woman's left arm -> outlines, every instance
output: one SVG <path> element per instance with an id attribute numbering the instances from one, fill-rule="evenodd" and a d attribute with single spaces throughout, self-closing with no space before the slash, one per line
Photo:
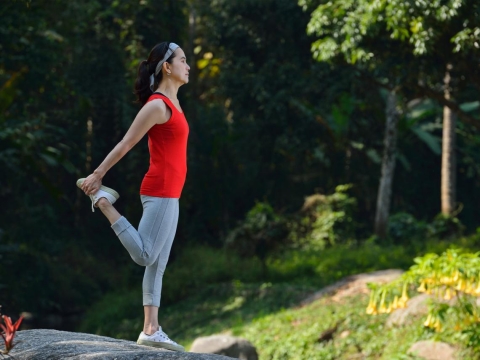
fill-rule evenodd
<path id="1" fill-rule="evenodd" d="M 82 185 L 82 190 L 88 195 L 96 193 L 100 188 L 103 178 L 109 169 L 115 165 L 129 151 L 133 148 L 148 131 L 151 127 L 160 122 L 165 122 L 164 119 L 167 115 L 166 107 L 164 101 L 151 101 L 144 106 L 139 112 L 124 137 L 105 158 L 95 171 L 86 178 Z"/>

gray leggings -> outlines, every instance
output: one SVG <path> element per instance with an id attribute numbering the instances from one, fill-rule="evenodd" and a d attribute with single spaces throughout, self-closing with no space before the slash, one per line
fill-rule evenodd
<path id="1" fill-rule="evenodd" d="M 138 264 L 146 267 L 142 286 L 143 294 L 143 305 L 151 305 L 159 307 L 161 298 L 162 280 L 177 227 L 179 211 L 179 203 L 177 198 L 164 198 L 141 195 L 141 199 L 143 206 L 143 214 L 139 224 L 138 231 L 122 216 L 111 226 L 122 243 L 129 253 L 132 259 Z"/>

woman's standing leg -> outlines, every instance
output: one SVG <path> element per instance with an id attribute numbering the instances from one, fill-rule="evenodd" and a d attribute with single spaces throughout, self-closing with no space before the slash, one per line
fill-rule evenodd
<path id="1" fill-rule="evenodd" d="M 146 267 L 143 285 L 143 300 L 145 316 L 144 328 L 137 343 L 146 345 L 162 347 L 173 350 L 184 351 L 184 348 L 173 341 L 160 329 L 158 322 L 158 310 L 160 303 L 163 274 L 166 266 L 177 227 L 179 211 L 178 198 L 162 198 L 141 195 L 143 214 L 137 231 L 124 217 L 120 215 L 108 201 L 100 203 L 100 199 L 97 203 L 101 210 L 112 224 L 112 228 L 134 261 L 138 264 Z"/>
<path id="2" fill-rule="evenodd" d="M 175 205 L 173 209 L 174 213 L 173 220 L 167 239 L 162 248 L 156 261 L 151 265 L 146 267 L 142 286 L 143 294 L 143 302 L 145 315 L 145 319 L 143 332 L 146 334 L 151 334 L 159 329 L 158 316 L 158 310 L 160 305 L 162 286 L 163 277 L 168 260 L 178 224 L 179 206 L 177 199 L 171 199 L 175 201 Z"/>

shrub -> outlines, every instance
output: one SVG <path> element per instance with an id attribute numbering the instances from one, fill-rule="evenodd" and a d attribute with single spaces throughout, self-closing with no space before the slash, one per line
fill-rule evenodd
<path id="1" fill-rule="evenodd" d="M 292 242 L 296 247 L 312 249 L 322 249 L 329 245 L 333 245 L 339 242 L 345 242 L 354 236 L 355 226 L 352 215 L 356 205 L 356 200 L 348 195 L 347 192 L 351 187 L 351 185 L 340 185 L 335 188 L 335 192 L 330 195 L 315 194 L 307 197 L 301 210 L 296 216 L 292 216 L 289 221 L 289 225 L 290 231 L 289 236 Z"/>
<path id="2" fill-rule="evenodd" d="M 288 234 L 287 225 L 283 217 L 276 213 L 272 207 L 267 203 L 263 202 L 257 202 L 255 206 L 248 212 L 244 220 L 234 229 L 229 233 L 225 241 L 226 248 L 233 250 L 238 255 L 245 257 L 257 256 L 263 265 L 264 273 L 266 268 L 265 261 L 267 254 L 284 245 L 288 239 Z"/>
<path id="3" fill-rule="evenodd" d="M 458 218 L 441 214 L 438 214 L 431 223 L 427 227 L 428 230 L 427 237 L 444 238 L 453 238 L 462 236 L 465 229 L 465 227 Z"/>
<path id="4" fill-rule="evenodd" d="M 427 225 L 424 221 L 419 221 L 412 215 L 408 213 L 403 212 L 399 212 L 389 217 L 388 227 L 389 231 L 389 236 L 397 242 L 414 239 L 420 238 L 424 238 L 427 232 Z"/>

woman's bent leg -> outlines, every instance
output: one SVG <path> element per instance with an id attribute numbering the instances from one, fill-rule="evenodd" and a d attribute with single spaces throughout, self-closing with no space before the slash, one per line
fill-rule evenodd
<path id="1" fill-rule="evenodd" d="M 175 228 L 178 215 L 178 199 L 152 197 L 142 195 L 141 197 L 144 209 L 138 231 L 130 224 L 126 218 L 122 216 L 111 226 L 124 246 L 127 250 L 134 261 L 138 264 L 144 266 L 151 266 L 157 259 L 159 254 L 167 240 L 172 226 L 175 221 Z"/>
<path id="2" fill-rule="evenodd" d="M 109 201 L 105 198 L 100 198 L 102 199 L 99 199 L 96 205 L 102 212 L 107 218 L 111 224 L 115 223 L 121 216 L 118 212 Z"/>

